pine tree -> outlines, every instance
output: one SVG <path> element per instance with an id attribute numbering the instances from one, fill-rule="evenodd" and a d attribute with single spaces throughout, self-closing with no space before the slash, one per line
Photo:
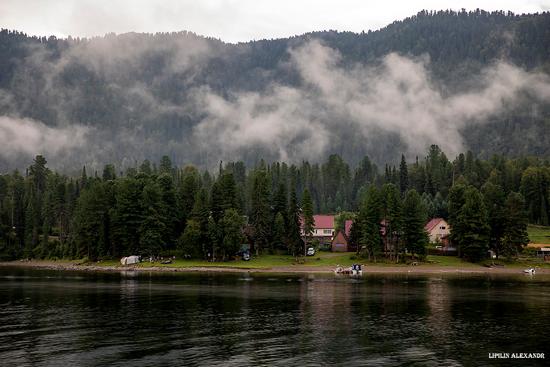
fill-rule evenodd
<path id="1" fill-rule="evenodd" d="M 177 201 L 176 196 L 176 192 L 173 181 L 172 176 L 165 174 L 161 174 L 157 179 L 156 183 L 159 189 L 160 198 L 159 196 L 157 218 L 162 224 L 162 230 L 161 234 L 162 242 L 167 248 L 171 248 L 178 236 L 178 225 L 180 220 L 179 217 Z"/>
<path id="2" fill-rule="evenodd" d="M 506 197 L 501 187 L 489 182 L 483 184 L 482 191 L 485 205 L 488 212 L 488 222 L 490 229 L 490 249 L 494 251 L 497 258 L 502 251 L 502 239 L 506 224 L 505 201 Z"/>
<path id="3" fill-rule="evenodd" d="M 280 248 L 286 243 L 285 239 L 286 235 L 285 221 L 283 216 L 279 211 L 275 216 L 273 231 L 272 247 L 273 249 Z"/>
<path id="4" fill-rule="evenodd" d="M 226 260 L 235 255 L 239 250 L 244 238 L 242 230 L 243 230 L 244 222 L 243 218 L 236 209 L 231 208 L 226 210 L 223 217 L 220 222 L 219 227 L 222 236 L 221 245 L 221 252 L 223 260 Z"/>
<path id="5" fill-rule="evenodd" d="M 109 208 L 106 198 L 104 185 L 99 183 L 89 184 L 87 189 L 83 190 L 77 201 L 73 222 L 75 238 L 77 247 L 73 256 L 79 258 L 86 257 L 90 260 L 96 260 L 100 254 L 98 248 L 108 248 L 107 240 L 104 235 L 106 232 L 106 228 L 109 224 L 106 220 L 108 214 Z"/>
<path id="6" fill-rule="evenodd" d="M 308 189 L 305 189 L 303 194 L 302 203 L 302 222 L 304 237 L 307 246 L 311 241 L 315 226 L 315 223 L 313 213 L 313 205 L 311 197 Z"/>
<path id="7" fill-rule="evenodd" d="M 102 179 L 105 181 L 114 180 L 116 179 L 116 171 L 114 165 L 110 164 L 108 164 L 104 166 L 104 167 L 102 175 Z"/>
<path id="8" fill-rule="evenodd" d="M 194 219 L 189 219 L 186 224 L 184 231 L 178 240 L 178 248 L 181 253 L 185 256 L 189 256 L 195 258 L 201 258 L 204 254 L 204 250 L 201 245 L 202 243 L 202 236 L 200 223 Z"/>
<path id="9" fill-rule="evenodd" d="M 236 186 L 233 176 L 233 174 L 226 172 L 222 174 L 214 184 L 212 188 L 211 205 L 212 215 L 216 223 L 223 217 L 225 210 L 232 209 L 237 209 L 243 207 L 237 203 Z"/>
<path id="10" fill-rule="evenodd" d="M 272 205 L 274 213 L 281 213 L 284 219 L 286 224 L 287 220 L 288 206 L 288 201 L 286 185 L 283 183 L 278 184 L 278 185 L 273 198 L 273 203 Z"/>
<path id="11" fill-rule="evenodd" d="M 448 222 L 451 228 L 450 239 L 453 244 L 457 247 L 459 256 L 461 255 L 460 240 L 458 234 L 463 232 L 461 227 L 462 223 L 458 220 L 465 202 L 465 193 L 467 186 L 460 182 L 452 186 L 449 192 L 448 199 L 448 203 L 449 213 Z"/>
<path id="12" fill-rule="evenodd" d="M 489 248 L 490 232 L 490 228 L 488 222 L 487 211 L 481 193 L 475 187 L 469 186 L 464 193 L 464 204 L 461 209 L 458 216 L 458 222 L 452 228 L 453 237 L 459 245 L 461 249 L 461 256 L 471 261 L 478 261 L 486 257 Z"/>
<path id="13" fill-rule="evenodd" d="M 162 215 L 164 208 L 161 189 L 156 182 L 152 182 L 144 186 L 140 205 L 143 209 L 143 218 L 138 228 L 139 240 L 139 248 L 134 250 L 139 254 L 146 254 L 154 257 L 160 254 L 166 244 L 162 235 L 166 233 L 166 222 L 170 222 L 167 217 Z"/>
<path id="14" fill-rule="evenodd" d="M 400 190 L 402 195 L 403 194 L 407 191 L 409 186 L 408 171 L 407 164 L 404 155 L 402 155 L 399 170 L 399 184 Z"/>
<path id="15" fill-rule="evenodd" d="M 303 242 L 301 238 L 300 227 L 300 210 L 298 206 L 298 202 L 294 185 L 291 186 L 290 200 L 288 208 L 286 229 L 287 229 L 286 237 L 286 241 L 288 250 L 292 255 L 296 257 L 303 252 Z"/>
<path id="16" fill-rule="evenodd" d="M 349 242 L 352 246 L 356 248 L 356 251 L 358 255 L 361 251 L 362 237 L 361 239 L 362 234 L 361 223 L 359 215 L 352 223 L 352 225 L 350 229 Z"/>
<path id="17" fill-rule="evenodd" d="M 409 252 L 422 258 L 426 255 L 426 246 L 429 241 L 428 236 L 424 228 L 426 221 L 426 212 L 420 196 L 415 189 L 407 191 L 403 204 L 403 209 L 402 213 L 403 219 L 403 235 L 402 235 L 404 244 Z"/>
<path id="18" fill-rule="evenodd" d="M 365 249 L 369 260 L 375 260 L 383 251 L 383 245 L 380 233 L 380 223 L 382 219 L 382 210 L 379 192 L 374 185 L 370 185 L 367 190 L 362 204 L 360 210 L 358 220 L 360 221 L 361 235 L 360 243 Z"/>
<path id="19" fill-rule="evenodd" d="M 382 201 L 382 215 L 384 219 L 385 227 L 385 250 L 389 252 L 396 261 L 398 260 L 398 255 L 401 251 L 399 244 L 399 240 L 402 228 L 402 205 L 400 192 L 396 185 L 392 184 L 384 184 L 381 191 Z"/>
<path id="20" fill-rule="evenodd" d="M 113 225 L 113 239 L 116 246 L 113 251 L 117 254 L 126 256 L 139 252 L 139 230 L 143 220 L 144 214 L 144 209 L 142 206 L 142 200 L 143 182 L 135 177 L 127 177 L 117 182 L 115 193 L 115 204 L 112 210 L 111 216 Z"/>
<path id="21" fill-rule="evenodd" d="M 173 175 L 173 167 L 171 159 L 166 155 L 165 155 L 161 157 L 159 168 L 159 174 L 164 174 Z"/>
<path id="22" fill-rule="evenodd" d="M 196 196 L 199 188 L 198 173 L 196 169 L 194 167 L 190 168 L 186 168 L 182 182 L 178 192 L 179 209 L 181 222 L 179 227 L 181 231 L 185 226 L 188 218 L 191 218 Z"/>
<path id="23" fill-rule="evenodd" d="M 525 201 L 522 196 L 518 193 L 511 192 L 508 196 L 505 203 L 505 222 L 502 241 L 503 245 L 503 252 L 508 256 L 515 256 L 529 243 L 529 239 L 527 231 L 527 225 L 528 221 L 527 214 L 525 210 Z"/>
<path id="24" fill-rule="evenodd" d="M 24 253 L 25 257 L 33 257 L 35 248 L 38 244 L 39 239 L 40 217 L 40 207 L 38 195 L 34 187 L 30 187 L 27 191 L 26 201 L 25 224 L 25 248 Z"/>
<path id="25" fill-rule="evenodd" d="M 203 256 L 205 259 L 207 254 L 212 251 L 211 237 L 209 233 L 209 222 L 211 218 L 207 195 L 205 188 L 201 188 L 197 193 L 194 203 L 192 214 L 192 219 L 197 222 L 199 226 L 200 238 L 199 245 Z"/>
<path id="26" fill-rule="evenodd" d="M 271 218 L 269 198 L 270 197 L 267 174 L 264 170 L 258 170 L 254 175 L 251 201 L 252 209 L 252 225 L 254 229 L 254 242 L 256 254 L 260 251 L 268 248 L 270 243 L 271 231 Z"/>

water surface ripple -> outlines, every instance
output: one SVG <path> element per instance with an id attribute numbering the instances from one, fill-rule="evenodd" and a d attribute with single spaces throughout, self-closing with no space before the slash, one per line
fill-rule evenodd
<path id="1" fill-rule="evenodd" d="M 545 360 L 497 360 L 488 358 L 488 353 L 507 352 L 545 352 L 550 359 L 550 277 L 498 276 L 385 275 L 365 276 L 360 280 L 329 276 L 254 274 L 248 275 L 230 274 L 82 273 L 10 268 L 0 268 L 0 365 L 31 366 L 236 366 L 321 366 L 334 365 L 357 366 L 487 366 L 546 365 Z"/>

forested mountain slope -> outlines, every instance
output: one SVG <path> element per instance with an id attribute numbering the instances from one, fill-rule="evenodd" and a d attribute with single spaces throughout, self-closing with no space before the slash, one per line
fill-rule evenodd
<path id="1" fill-rule="evenodd" d="M 440 144 L 454 154 L 469 149 L 483 156 L 493 154 L 549 156 L 550 145 L 550 14 L 518 15 L 501 12 L 447 12 L 423 12 L 374 32 L 362 33 L 320 31 L 290 38 L 231 44 L 185 32 L 174 33 L 109 35 L 91 39 L 64 39 L 31 37 L 16 31 L 0 31 L 0 171 L 26 166 L 34 154 L 41 153 L 60 169 L 72 171 L 83 162 L 95 168 L 111 162 L 123 169 L 145 159 L 155 160 L 166 154 L 178 164 L 189 162 L 212 168 L 220 160 L 242 160 L 253 164 L 259 157 L 298 162 L 303 159 L 319 162 L 334 152 L 355 165 L 367 154 L 376 162 L 396 161 L 403 152 L 411 159 L 432 144 Z"/>

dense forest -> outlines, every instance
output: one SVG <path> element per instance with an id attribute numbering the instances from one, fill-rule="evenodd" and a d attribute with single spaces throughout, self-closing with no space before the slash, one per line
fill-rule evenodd
<path id="1" fill-rule="evenodd" d="M 251 166 L 258 164 L 257 156 L 269 162 L 284 161 L 298 164 L 304 159 L 318 164 L 335 152 L 355 167 L 366 154 L 377 164 L 398 163 L 401 151 L 410 160 L 433 144 L 440 144 L 451 156 L 468 149 L 487 160 L 493 153 L 514 157 L 526 155 L 549 156 L 550 139 L 549 73 L 550 67 L 550 13 L 519 15 L 478 10 L 471 12 L 423 12 L 379 30 L 360 33 L 328 31 L 314 32 L 290 38 L 231 44 L 185 32 L 148 34 L 110 34 L 92 39 L 35 37 L 11 30 L 0 30 L 0 171 L 23 168 L 36 152 L 48 157 L 58 171 L 73 174 L 84 164 L 96 171 L 109 162 L 125 170 L 146 159 L 158 160 L 165 154 L 178 166 L 190 162 L 202 168 L 212 169 L 220 159 L 242 161 Z M 355 199 L 353 191 L 327 201 L 315 199 L 319 209 L 350 208 Z"/>
<path id="2" fill-rule="evenodd" d="M 397 261 L 405 252 L 423 256 L 427 240 L 423 227 L 430 217 L 445 217 L 452 227 L 452 240 L 459 248 L 461 256 L 473 260 L 482 259 L 490 248 L 498 254 L 513 256 L 527 243 L 526 223 L 548 225 L 550 214 L 550 161 L 537 158 L 510 159 L 497 155 L 487 160 L 478 158 L 471 152 L 460 154 L 451 161 L 438 146 L 432 145 L 425 156 L 408 163 L 403 155 L 400 164 L 379 167 L 366 156 L 354 168 L 337 155 L 332 155 L 322 164 L 303 162 L 298 165 L 281 162 L 269 163 L 262 161 L 250 168 L 242 162 L 220 163 L 216 173 L 198 169 L 192 165 L 178 167 L 165 155 L 158 164 L 146 160 L 122 172 L 110 163 L 100 171 L 91 172 L 84 167 L 76 178 L 50 170 L 45 157 L 38 155 L 24 173 L 18 171 L 0 176 L 0 253 L 3 259 L 30 258 L 115 258 L 132 254 L 151 256 L 165 254 L 222 260 L 231 258 L 244 242 L 251 244 L 253 253 L 286 252 L 297 255 L 304 252 L 300 228 L 303 219 L 307 242 L 313 213 L 333 213 L 339 215 L 340 227 L 343 219 L 354 219 L 351 238 L 365 258 L 376 259 L 383 255 L 383 241 L 392 242 L 395 253 L 389 255 Z M 380 234 L 382 219 L 388 234 L 383 240 Z"/>

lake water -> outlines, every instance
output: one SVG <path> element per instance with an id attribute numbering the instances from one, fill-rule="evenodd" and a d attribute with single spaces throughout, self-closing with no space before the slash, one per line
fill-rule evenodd
<path id="1" fill-rule="evenodd" d="M 550 276 L 414 276 L 400 275 L 366 276 L 359 280 L 316 275 L 212 274 L 86 273 L 0 268 L 0 365 L 31 366 L 243 366 L 247 365 L 302 366 L 318 365 L 375 366 L 395 365 L 416 366 L 548 365 L 550 354 Z M 489 353 L 509 353 L 546 352 L 546 360 L 489 359 Z"/>

